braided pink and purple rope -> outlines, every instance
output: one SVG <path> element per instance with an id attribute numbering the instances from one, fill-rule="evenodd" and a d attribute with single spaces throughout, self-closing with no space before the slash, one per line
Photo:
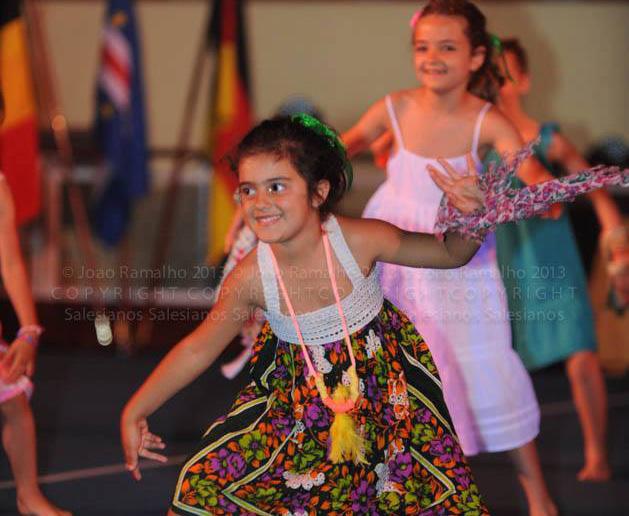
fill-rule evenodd
<path id="1" fill-rule="evenodd" d="M 524 160 L 531 156 L 536 142 L 532 142 L 512 156 L 503 156 L 499 165 L 492 163 L 484 174 L 479 176 L 479 187 L 484 194 L 484 207 L 470 214 L 464 214 L 451 205 L 446 195 L 441 201 L 434 228 L 435 234 L 442 235 L 447 232 L 455 231 L 473 240 L 482 241 L 487 233 L 495 230 L 497 225 L 531 218 L 547 211 L 554 203 L 572 201 L 578 196 L 603 187 L 614 185 L 629 186 L 629 169 L 622 170 L 617 167 L 599 166 L 560 178 L 520 188 L 511 187 L 513 176 Z"/>

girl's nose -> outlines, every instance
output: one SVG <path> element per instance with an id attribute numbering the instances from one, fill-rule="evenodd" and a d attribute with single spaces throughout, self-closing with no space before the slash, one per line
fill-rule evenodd
<path id="1" fill-rule="evenodd" d="M 429 48 L 426 53 L 426 57 L 429 62 L 438 60 L 439 54 L 438 49 L 433 48 Z"/>
<path id="2" fill-rule="evenodd" d="M 271 202 L 269 193 L 263 189 L 255 193 L 254 202 L 254 207 L 265 207 L 270 206 Z"/>

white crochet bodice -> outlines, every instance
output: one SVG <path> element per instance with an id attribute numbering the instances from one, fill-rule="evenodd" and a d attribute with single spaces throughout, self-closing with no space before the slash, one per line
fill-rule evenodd
<path id="1" fill-rule="evenodd" d="M 331 214 L 323 225 L 328 234 L 330 243 L 335 255 L 351 282 L 353 288 L 351 293 L 341 300 L 341 305 L 351 334 L 367 325 L 379 312 L 383 303 L 383 295 L 378 282 L 378 266 L 374 267 L 369 276 L 364 277 L 346 242 L 336 218 Z M 263 286 L 266 308 L 265 315 L 277 337 L 282 340 L 297 344 L 299 341 L 290 316 L 281 313 L 277 279 L 274 272 L 269 244 L 259 241 L 257 255 Z M 306 345 L 319 345 L 343 339 L 343 331 L 340 316 L 335 303 L 311 312 L 297 315 L 297 320 Z"/>

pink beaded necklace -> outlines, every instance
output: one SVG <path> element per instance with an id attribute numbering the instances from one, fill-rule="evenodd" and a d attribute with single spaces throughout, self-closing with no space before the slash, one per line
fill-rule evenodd
<path id="1" fill-rule="evenodd" d="M 341 400 L 336 397 L 331 397 L 325 385 L 322 373 L 315 370 L 301 332 L 293 306 L 290 300 L 278 266 L 277 261 L 271 248 L 269 247 L 272 260 L 277 279 L 286 305 L 292 320 L 308 370 L 309 376 L 314 378 L 315 384 L 324 404 L 335 413 L 347 413 L 353 409 L 359 396 L 359 383 L 356 368 L 356 364 L 346 320 L 342 307 L 334 274 L 329 240 L 327 232 L 323 230 L 322 238 L 324 246 L 327 267 L 331 282 L 336 304 L 341 320 L 344 333 L 344 340 L 346 344 L 351 364 L 348 370 L 350 380 L 349 397 Z"/>

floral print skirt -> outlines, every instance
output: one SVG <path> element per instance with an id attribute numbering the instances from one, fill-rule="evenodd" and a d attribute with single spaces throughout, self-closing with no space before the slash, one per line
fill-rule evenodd
<path id="1" fill-rule="evenodd" d="M 327 458 L 329 430 L 334 415 L 325 406 L 312 382 L 308 380 L 300 347 L 278 339 L 266 322 L 256 341 L 251 362 L 252 383 L 243 389 L 228 414 L 217 421 L 208 429 L 198 450 L 184 464 L 176 486 L 172 509 L 176 514 L 305 515 L 393 514 L 397 515 L 488 514 L 456 437 L 443 397 L 439 378 L 426 344 L 406 316 L 386 300 L 378 316 L 351 336 L 362 393 L 351 415 L 366 443 L 367 464 L 331 463 Z M 315 367 L 323 373 L 330 392 L 340 382 L 348 383 L 349 358 L 344 342 L 340 341 L 308 347 Z"/>

